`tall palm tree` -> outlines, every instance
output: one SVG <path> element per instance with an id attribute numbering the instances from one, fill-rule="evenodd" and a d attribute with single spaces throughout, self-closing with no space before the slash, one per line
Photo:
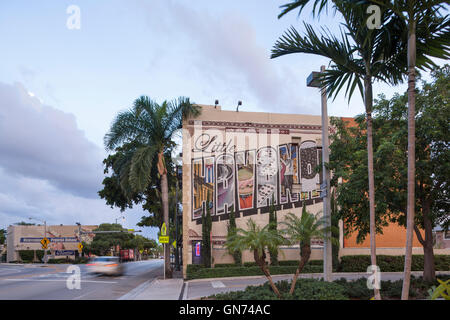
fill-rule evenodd
<path id="1" fill-rule="evenodd" d="M 311 253 L 311 239 L 325 239 L 328 231 L 330 231 L 336 227 L 327 227 L 324 220 L 306 210 L 306 204 L 303 207 L 301 218 L 292 213 L 288 213 L 285 217 L 284 221 L 279 224 L 287 226 L 283 231 L 287 236 L 291 244 L 300 244 L 300 261 L 293 278 L 290 290 L 290 294 L 293 294 L 298 276 L 301 272 L 306 264 L 309 260 Z M 334 237 L 331 241 L 337 241 Z"/>
<path id="2" fill-rule="evenodd" d="M 274 293 L 280 298 L 281 296 L 278 289 L 272 280 L 266 259 L 266 250 L 276 250 L 279 245 L 286 243 L 286 241 L 277 230 L 270 230 L 270 223 L 262 227 L 258 225 L 250 218 L 247 222 L 247 230 L 240 228 L 237 229 L 235 234 L 229 236 L 225 245 L 229 251 L 238 251 L 242 252 L 245 250 L 253 251 L 254 259 L 258 266 L 259 266 L 266 277 Z"/>
<path id="3" fill-rule="evenodd" d="M 383 7 L 380 18 L 382 27 L 378 29 L 369 29 L 366 25 L 367 15 L 365 11 L 364 1 L 332 1 L 335 9 L 341 13 L 344 19 L 345 34 L 341 30 L 341 41 L 324 29 L 325 36 L 318 37 L 310 25 L 305 24 L 307 32 L 305 37 L 301 37 L 293 27 L 282 38 L 278 40 L 272 52 L 272 58 L 287 54 L 300 52 L 321 55 L 331 59 L 333 63 L 330 69 L 323 74 L 322 80 L 330 95 L 337 94 L 347 82 L 346 94 L 350 99 L 357 85 L 364 100 L 366 112 L 368 167 L 369 193 L 369 208 L 371 255 L 371 263 L 376 266 L 375 221 L 375 192 L 373 167 L 372 110 L 373 101 L 372 82 L 377 80 L 396 85 L 400 82 L 407 69 L 406 52 L 406 37 L 403 33 L 404 22 L 400 17 L 393 15 L 389 8 Z M 430 18 L 422 20 L 419 26 L 422 44 L 418 53 L 421 68 L 428 68 L 434 64 L 428 56 L 446 57 L 444 49 L 446 37 L 443 31 L 447 25 L 445 19 Z M 299 9 L 299 14 L 310 0 L 294 0 L 283 6 L 283 10 L 279 17 L 294 9 Z M 318 14 L 327 6 L 328 0 L 314 0 L 313 14 L 318 8 Z M 375 289 L 375 298 L 380 300 L 379 290 Z"/>
<path id="4" fill-rule="evenodd" d="M 409 296 L 412 256 L 412 247 L 414 228 L 414 219 L 416 203 L 415 198 L 416 179 L 415 166 L 416 159 L 415 154 L 415 95 L 416 67 L 420 66 L 421 60 L 427 58 L 424 54 L 420 54 L 419 50 L 425 45 L 426 51 L 426 55 L 449 59 L 450 39 L 450 33 L 448 19 L 448 15 L 442 16 L 440 11 L 448 1 L 442 0 L 375 0 L 370 2 L 374 3 L 390 10 L 392 14 L 399 18 L 406 23 L 407 37 L 408 111 L 408 171 L 407 175 L 408 179 L 407 196 L 407 228 L 404 273 L 404 278 L 402 290 L 402 300 L 407 300 Z M 435 23 L 440 20 L 441 24 L 438 37 L 430 37 L 429 41 L 425 42 L 417 41 L 420 25 L 425 26 L 424 30 L 426 34 L 432 35 L 431 31 L 427 26 L 428 23 Z"/>
<path id="5" fill-rule="evenodd" d="M 197 116 L 200 112 L 199 107 L 191 103 L 188 98 L 182 97 L 169 102 L 165 101 L 159 105 L 145 95 L 135 100 L 132 108 L 118 113 L 104 139 L 106 150 L 111 151 L 127 143 L 134 142 L 134 147 L 129 149 L 125 156 L 121 160 L 119 176 L 121 185 L 125 191 L 130 190 L 134 192 L 144 191 L 148 186 L 151 176 L 153 160 L 157 158 L 157 171 L 160 179 L 163 219 L 169 231 L 169 208 L 167 171 L 164 154 L 175 145 L 172 138 L 175 131 L 181 128 L 183 119 Z M 167 276 L 171 277 L 170 260 L 170 246 L 165 246 L 165 271 Z"/>
<path id="6" fill-rule="evenodd" d="M 376 266 L 376 249 L 375 236 L 376 232 L 375 213 L 375 189 L 373 163 L 372 112 L 373 99 L 372 84 L 375 79 L 395 84 L 401 81 L 402 73 L 398 70 L 402 68 L 402 61 L 399 57 L 399 47 L 400 37 L 391 33 L 394 21 L 390 21 L 386 27 L 380 30 L 366 28 L 365 19 L 366 13 L 362 7 L 354 7 L 342 2 L 335 2 L 334 8 L 342 14 L 344 21 L 340 39 L 333 35 L 327 29 L 322 29 L 324 34 L 319 36 L 310 25 L 305 23 L 306 34 L 303 38 L 293 27 L 288 31 L 276 43 L 272 51 L 272 58 L 293 53 L 306 53 L 324 56 L 332 61 L 331 68 L 322 74 L 322 81 L 328 92 L 336 97 L 346 83 L 346 94 L 350 100 L 357 85 L 364 102 L 366 112 L 369 198 L 370 241 L 371 245 L 371 264 Z M 376 299 L 382 299 L 376 287 L 374 292 Z M 383 22 L 387 22 L 387 15 L 383 14 L 381 18 Z M 390 68 L 396 71 L 391 73 Z"/>

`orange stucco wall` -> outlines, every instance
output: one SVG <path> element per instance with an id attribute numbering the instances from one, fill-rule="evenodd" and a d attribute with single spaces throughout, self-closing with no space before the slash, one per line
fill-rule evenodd
<path id="1" fill-rule="evenodd" d="M 376 243 L 376 247 L 381 248 L 394 248 L 405 247 L 406 243 L 406 228 L 394 223 L 392 223 L 388 226 L 383 228 L 383 234 L 377 234 L 375 239 Z M 368 234 L 363 243 L 357 244 L 356 242 L 357 232 L 353 232 L 348 238 L 344 236 L 344 248 L 370 248 L 370 239 Z M 422 247 L 416 236 L 415 231 L 413 234 L 413 247 Z M 421 233 L 424 238 L 424 233 L 422 229 Z"/>

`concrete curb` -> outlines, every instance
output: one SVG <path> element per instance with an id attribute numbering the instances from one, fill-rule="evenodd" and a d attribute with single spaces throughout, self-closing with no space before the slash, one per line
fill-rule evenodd
<path id="1" fill-rule="evenodd" d="M 157 280 L 156 278 L 154 279 L 148 280 L 143 283 L 137 287 L 133 289 L 124 295 L 118 298 L 117 300 L 134 300 L 137 296 L 143 292 L 149 287 L 151 286 L 153 282 Z"/>
<path id="2" fill-rule="evenodd" d="M 189 283 L 202 282 L 207 282 L 216 280 L 220 281 L 225 280 L 253 279 L 264 278 L 266 277 L 263 275 L 256 276 L 244 276 L 228 277 L 212 278 L 194 279 L 185 281 L 188 286 Z M 332 277 L 338 277 L 342 276 L 342 277 L 351 275 L 364 277 L 368 277 L 370 274 L 363 272 L 338 272 L 336 273 L 332 273 Z M 323 277 L 323 273 L 300 273 L 299 277 L 309 278 L 318 277 Z M 398 274 L 399 275 L 404 273 L 402 272 L 381 272 L 381 276 L 386 275 L 394 275 Z M 436 275 L 450 275 L 450 271 L 436 271 Z M 271 274 L 272 278 L 279 277 L 293 276 L 293 274 L 278 274 L 276 275 L 272 275 Z M 421 271 L 412 271 L 411 274 L 415 276 L 420 276 L 424 273 Z"/>

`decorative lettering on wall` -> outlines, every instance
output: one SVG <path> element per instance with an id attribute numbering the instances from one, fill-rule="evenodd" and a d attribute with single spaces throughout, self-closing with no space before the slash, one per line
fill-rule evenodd
<path id="1" fill-rule="evenodd" d="M 216 216 L 230 213 L 233 208 L 236 213 L 253 214 L 260 208 L 265 213 L 273 199 L 275 205 L 283 206 L 293 204 L 297 207 L 301 205 L 301 201 L 311 201 L 316 197 L 320 201 L 320 176 L 316 171 L 316 167 L 321 161 L 318 148 L 315 141 L 305 141 L 299 145 L 294 143 L 278 145 L 276 148 L 269 146 L 253 150 L 222 153 L 218 155 L 205 157 L 192 160 L 192 220 L 201 219 L 202 212 L 206 212 L 207 204 L 211 211 L 211 215 Z M 212 144 L 216 139 L 211 142 L 210 138 L 206 137 L 207 143 L 199 143 L 199 147 L 213 150 Z M 301 194 L 293 193 L 293 183 L 301 183 Z"/>

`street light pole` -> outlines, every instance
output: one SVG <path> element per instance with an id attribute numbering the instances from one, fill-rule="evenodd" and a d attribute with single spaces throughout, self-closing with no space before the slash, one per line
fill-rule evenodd
<path id="1" fill-rule="evenodd" d="M 331 207 L 330 198 L 330 172 L 327 166 L 329 162 L 329 147 L 328 124 L 327 103 L 326 88 L 322 86 L 321 82 L 316 80 L 325 72 L 325 66 L 322 65 L 320 73 L 314 72 L 307 78 L 307 86 L 321 88 L 321 111 L 322 133 L 322 168 L 323 186 L 321 186 L 321 195 L 325 194 L 323 197 L 323 217 L 327 230 L 324 241 L 323 269 L 325 281 L 332 281 L 332 256 L 331 233 L 329 229 L 331 225 L 331 216 L 330 211 Z"/>
<path id="2" fill-rule="evenodd" d="M 29 220 L 34 220 L 44 223 L 44 238 L 46 238 L 47 234 L 46 221 L 42 221 L 31 217 L 29 217 Z M 44 249 L 44 264 L 47 264 L 47 249 Z"/>

